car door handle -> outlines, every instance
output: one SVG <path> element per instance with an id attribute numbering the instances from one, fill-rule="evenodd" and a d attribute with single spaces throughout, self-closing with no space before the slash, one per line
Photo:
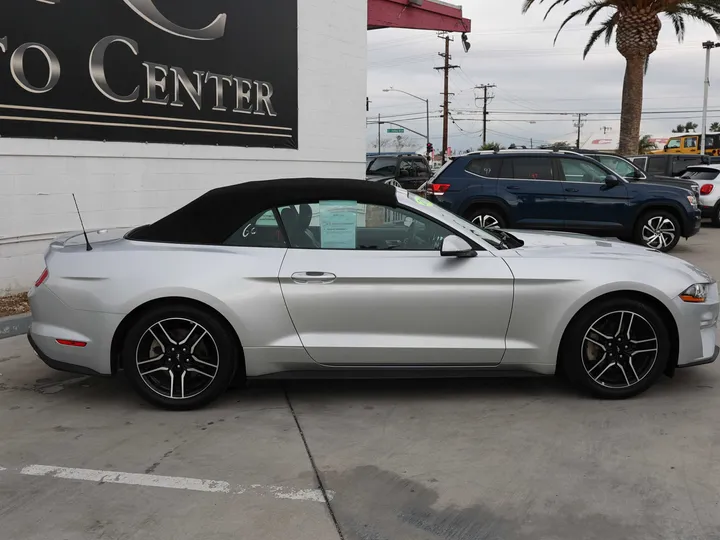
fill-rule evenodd
<path id="1" fill-rule="evenodd" d="M 323 283 L 331 283 L 336 280 L 336 275 L 331 273 L 323 272 L 310 271 L 308 272 L 297 272 L 292 274 L 291 279 L 296 283 L 300 284 Z"/>
<path id="2" fill-rule="evenodd" d="M 565 188 L 565 191 L 568 192 L 579 192 L 579 189 L 575 188 Z"/>
<path id="3" fill-rule="evenodd" d="M 521 187 L 516 185 L 508 185 L 510 186 L 506 186 L 506 189 L 510 191 L 516 191 L 521 189 Z"/>

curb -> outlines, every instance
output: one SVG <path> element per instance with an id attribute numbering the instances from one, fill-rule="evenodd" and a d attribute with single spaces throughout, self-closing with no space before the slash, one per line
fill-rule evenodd
<path id="1" fill-rule="evenodd" d="M 26 334 L 32 321 L 32 317 L 30 313 L 0 318 L 0 339 L 8 338 Z"/>

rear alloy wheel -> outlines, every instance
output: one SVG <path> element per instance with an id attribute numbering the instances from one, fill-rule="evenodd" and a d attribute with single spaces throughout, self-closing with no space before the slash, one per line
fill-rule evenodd
<path id="1" fill-rule="evenodd" d="M 636 242 L 649 248 L 664 252 L 672 250 L 678 244 L 681 234 L 681 229 L 678 220 L 669 212 L 661 210 L 647 212 L 638 222 L 636 226 L 635 237 Z"/>
<path id="2" fill-rule="evenodd" d="M 501 212 L 491 207 L 481 207 L 469 213 L 466 219 L 481 228 L 488 229 L 499 229 L 506 228 L 507 225 L 504 217 Z"/>
<path id="3" fill-rule="evenodd" d="M 123 365 L 126 373 L 135 390 L 146 400 L 155 405 L 169 409 L 186 410 L 204 406 L 219 397 L 227 388 L 234 374 L 238 357 L 235 344 L 228 336 L 227 331 L 216 318 L 194 307 L 177 305 L 157 308 L 140 317 L 129 331 L 123 347 Z"/>
<path id="4" fill-rule="evenodd" d="M 570 380 L 578 386 L 601 398 L 620 399 L 631 397 L 648 389 L 664 371 L 669 358 L 670 345 L 666 326 L 662 319 L 654 310 L 643 303 L 635 300 L 609 300 L 590 307 L 580 314 L 567 329 L 561 350 L 561 362 Z"/>

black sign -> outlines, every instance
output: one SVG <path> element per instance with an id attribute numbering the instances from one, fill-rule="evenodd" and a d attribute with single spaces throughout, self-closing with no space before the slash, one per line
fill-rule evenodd
<path id="1" fill-rule="evenodd" d="M 0 6 L 0 136 L 264 147 L 298 148 L 298 105 L 297 0 L 2 0 Z"/>

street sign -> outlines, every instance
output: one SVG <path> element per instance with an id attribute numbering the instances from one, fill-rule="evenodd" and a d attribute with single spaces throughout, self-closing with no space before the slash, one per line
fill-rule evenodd
<path id="1" fill-rule="evenodd" d="M 402 128 L 388 128 L 387 131 L 387 133 L 403 133 L 406 131 Z"/>

